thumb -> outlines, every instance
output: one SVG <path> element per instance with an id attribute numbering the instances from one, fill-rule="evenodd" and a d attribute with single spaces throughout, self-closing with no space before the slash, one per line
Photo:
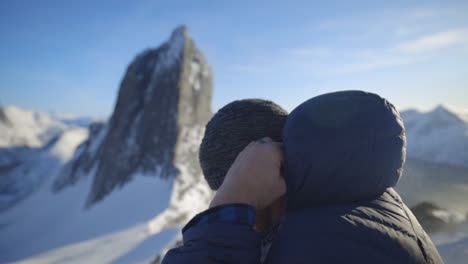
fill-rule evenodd
<path id="1" fill-rule="evenodd" d="M 279 189 L 281 194 L 284 195 L 286 193 L 287 189 L 286 183 L 285 179 L 283 175 L 280 175 L 279 180 L 278 178 L 279 182 L 278 183 L 280 188 Z"/>

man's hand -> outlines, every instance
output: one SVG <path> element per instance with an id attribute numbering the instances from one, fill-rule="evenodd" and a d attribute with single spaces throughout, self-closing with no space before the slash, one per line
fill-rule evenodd
<path id="1" fill-rule="evenodd" d="M 245 203 L 253 206 L 258 210 L 263 209 L 282 196 L 286 193 L 286 187 L 284 179 L 281 174 L 281 170 L 283 163 L 283 156 L 282 143 L 274 142 L 269 138 L 264 138 L 260 141 L 252 142 L 239 154 L 227 173 L 223 183 L 220 187 L 211 203 L 210 207 L 231 203 Z"/>

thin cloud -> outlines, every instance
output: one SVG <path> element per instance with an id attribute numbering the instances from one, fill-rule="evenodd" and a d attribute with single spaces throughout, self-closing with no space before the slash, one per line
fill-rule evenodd
<path id="1" fill-rule="evenodd" d="M 459 44 L 468 44 L 468 29 L 457 29 L 459 30 L 454 30 L 442 32 L 422 37 L 418 39 L 402 43 L 396 46 L 395 49 L 396 51 L 410 53 L 417 53 L 426 52 L 451 46 Z"/>
<path id="2" fill-rule="evenodd" d="M 416 19 L 431 19 L 435 17 L 440 17 L 440 16 L 449 14 L 449 13 L 454 11 L 453 9 L 445 8 L 446 9 L 434 8 L 417 8 L 408 12 L 406 16 L 409 18 Z"/>
<path id="3" fill-rule="evenodd" d="M 381 68 L 390 67 L 408 64 L 416 62 L 422 58 L 421 55 L 431 53 L 443 48 L 446 48 L 461 44 L 468 44 L 468 29 L 456 29 L 458 30 L 453 30 L 430 34 L 410 41 L 399 43 L 390 48 L 379 50 L 367 50 L 356 53 L 365 54 L 359 62 L 343 65 L 337 69 L 336 73 L 347 73 L 351 72 L 372 70 Z"/>
<path id="4" fill-rule="evenodd" d="M 439 50 L 445 48 L 451 48 L 457 45 L 466 45 L 468 47 L 468 29 L 456 29 L 447 31 L 429 34 L 425 36 L 408 41 L 402 42 L 398 42 L 388 47 L 369 49 L 345 49 L 321 47 L 306 47 L 285 49 L 284 53 L 280 54 L 275 58 L 270 57 L 268 62 L 263 65 L 236 65 L 235 70 L 256 72 L 272 70 L 277 70 L 279 64 L 284 69 L 289 69 L 304 73 L 312 72 L 316 75 L 342 74 L 366 71 L 414 63 Z"/>
<path id="5" fill-rule="evenodd" d="M 372 70 L 401 65 L 408 64 L 416 61 L 416 58 L 390 57 L 380 57 L 382 58 L 377 58 L 373 60 L 369 60 L 340 66 L 336 69 L 335 73 L 339 74 L 356 72 Z"/>
<path id="6" fill-rule="evenodd" d="M 431 57 L 444 49 L 455 48 L 468 49 L 468 28 L 455 24 L 447 28 L 446 22 L 450 21 L 450 17 L 457 17 L 461 15 L 459 9 L 449 8 L 416 8 L 403 12 L 397 12 L 391 10 L 378 14 L 371 14 L 358 17 L 350 17 L 324 21 L 310 27 L 319 36 L 327 34 L 326 40 L 310 39 L 310 46 L 289 47 L 274 54 L 264 54 L 263 59 L 250 60 L 245 64 L 234 66 L 231 70 L 255 73 L 264 72 L 269 73 L 289 71 L 301 75 L 326 76 L 368 71 L 411 64 Z"/>

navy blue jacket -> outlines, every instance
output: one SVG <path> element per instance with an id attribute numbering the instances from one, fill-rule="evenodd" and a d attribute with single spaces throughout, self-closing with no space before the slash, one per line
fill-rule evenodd
<path id="1" fill-rule="evenodd" d="M 376 95 L 359 91 L 347 91 L 322 95 L 311 99 L 297 107 L 288 117 L 284 130 L 285 160 L 285 175 L 287 187 L 287 211 L 276 237 L 264 263 L 443 263 L 437 250 L 414 216 L 393 189 L 401 176 L 406 152 L 406 142 L 402 120 L 392 104 Z M 184 245 L 168 252 L 163 262 L 167 264 L 191 263 L 260 263 L 260 237 L 251 227 L 225 223 L 215 223 L 207 225 L 196 225 L 184 231 Z"/>

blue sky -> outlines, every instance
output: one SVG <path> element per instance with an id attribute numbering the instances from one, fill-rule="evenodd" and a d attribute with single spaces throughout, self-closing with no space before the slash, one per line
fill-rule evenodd
<path id="1" fill-rule="evenodd" d="M 112 113 L 120 82 L 130 61 L 145 48 L 156 47 L 168 38 L 172 30 L 181 23 L 188 26 L 190 34 L 213 68 L 214 88 L 212 107 L 215 111 L 230 101 L 241 98 L 264 98 L 272 100 L 290 110 L 308 98 L 331 91 L 354 89 L 365 90 L 381 94 L 401 109 L 414 108 L 429 109 L 440 103 L 468 109 L 468 1 L 204 1 L 130 1 L 126 0 L 34 1 L 15 0 L 0 2 L 0 105 L 15 105 L 42 111 L 48 111 L 106 118 Z"/>

